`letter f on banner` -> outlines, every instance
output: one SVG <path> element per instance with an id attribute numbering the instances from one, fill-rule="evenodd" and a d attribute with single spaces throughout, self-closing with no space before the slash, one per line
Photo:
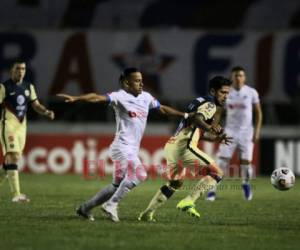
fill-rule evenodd
<path id="1" fill-rule="evenodd" d="M 242 41 L 243 35 L 207 35 L 197 41 L 195 46 L 194 61 L 194 88 L 199 95 L 203 95 L 208 92 L 207 85 L 209 78 L 212 73 L 226 71 L 231 65 L 231 60 L 228 58 L 213 56 L 211 52 L 214 49 L 225 49 L 228 47 L 230 48 L 236 46 Z"/>

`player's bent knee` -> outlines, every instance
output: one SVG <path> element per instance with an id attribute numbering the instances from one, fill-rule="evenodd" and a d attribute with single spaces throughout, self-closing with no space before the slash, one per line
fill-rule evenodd
<path id="1" fill-rule="evenodd" d="M 132 184 L 133 182 L 135 186 L 139 185 L 140 183 L 145 181 L 146 180 L 148 175 L 146 170 L 145 170 L 144 166 L 140 165 L 142 166 L 138 166 L 133 173 L 128 172 L 126 178 L 132 181 Z"/>
<path id="2" fill-rule="evenodd" d="M 208 168 L 209 168 L 209 172 L 212 172 L 217 174 L 221 176 L 225 175 L 224 174 L 222 168 L 219 167 L 216 163 L 212 163 Z"/>
<path id="3" fill-rule="evenodd" d="M 146 170 L 145 169 L 143 165 L 139 166 L 136 169 L 136 176 L 135 176 L 136 178 L 138 183 L 143 182 L 146 180 L 148 175 Z"/>

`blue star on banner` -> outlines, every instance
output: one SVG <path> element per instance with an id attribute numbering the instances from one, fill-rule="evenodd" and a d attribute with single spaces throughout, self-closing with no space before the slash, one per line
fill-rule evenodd
<path id="1" fill-rule="evenodd" d="M 142 71 L 143 75 L 144 88 L 152 93 L 157 95 L 161 95 L 160 76 L 163 71 L 170 66 L 175 59 L 175 57 L 170 55 L 164 54 L 157 54 L 152 43 L 150 38 L 148 35 L 144 35 L 133 53 L 126 53 L 116 54 L 112 56 L 113 60 L 121 70 L 127 67 L 137 67 Z"/>

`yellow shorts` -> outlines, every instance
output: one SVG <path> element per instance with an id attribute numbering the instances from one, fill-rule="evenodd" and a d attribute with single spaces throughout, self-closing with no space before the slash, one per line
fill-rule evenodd
<path id="1" fill-rule="evenodd" d="M 21 123 L 19 121 L 11 120 L 7 120 L 3 121 L 2 119 L 0 126 L 1 132 L 1 137 L 0 135 L 3 155 L 7 153 L 12 152 L 22 154 L 23 151 L 25 146 L 26 138 L 26 120 Z"/>
<path id="2" fill-rule="evenodd" d="M 215 165 L 215 161 L 212 158 L 202 151 L 195 145 L 184 143 L 178 143 L 171 138 L 166 144 L 164 148 L 165 157 L 166 157 L 168 169 L 171 174 L 171 178 L 177 175 L 183 174 L 186 168 L 190 168 L 190 170 L 195 170 L 197 166 L 199 171 L 204 167 L 212 165 Z"/>

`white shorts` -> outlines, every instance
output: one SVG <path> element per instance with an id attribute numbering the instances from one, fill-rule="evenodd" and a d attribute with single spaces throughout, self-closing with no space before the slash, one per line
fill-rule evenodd
<path id="1" fill-rule="evenodd" d="M 119 147 L 113 146 L 114 147 L 110 147 L 109 153 L 112 160 L 114 169 L 113 172 L 113 184 L 115 185 L 119 185 L 125 177 L 130 179 L 136 185 L 140 182 L 144 181 L 147 177 L 147 173 L 144 166 L 140 160 L 138 156 L 138 152 L 135 150 L 131 150 L 127 148 L 123 147 Z"/>
<path id="2" fill-rule="evenodd" d="M 245 160 L 252 161 L 254 144 L 252 140 L 253 136 L 253 129 L 245 130 L 242 131 L 225 128 L 225 133 L 229 136 L 233 138 L 233 142 L 229 145 L 221 144 L 220 145 L 218 153 L 218 157 L 228 158 L 232 158 L 233 155 L 236 149 L 238 150 L 239 156 L 240 159 Z"/>

